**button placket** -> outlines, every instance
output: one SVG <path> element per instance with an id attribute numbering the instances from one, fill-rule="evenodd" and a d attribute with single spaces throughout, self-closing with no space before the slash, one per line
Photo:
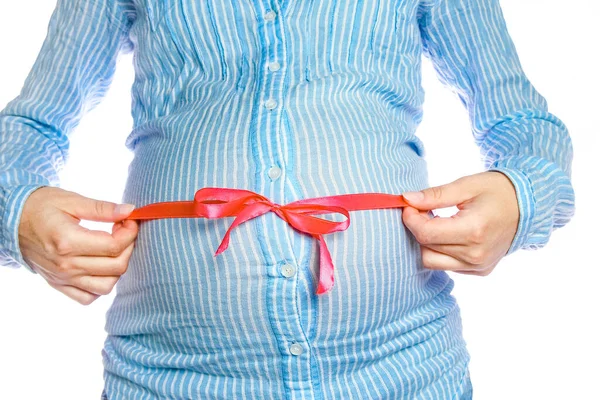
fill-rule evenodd
<path id="1" fill-rule="evenodd" d="M 273 261 L 268 267 L 268 278 L 266 304 L 281 357 L 284 385 L 300 397 L 309 395 L 313 389 L 314 371 L 309 354 L 308 339 L 301 324 L 302 320 L 297 309 L 297 292 L 299 284 L 298 262 L 291 237 L 293 228 L 273 213 L 267 213 L 262 220 L 259 233 L 267 241 L 273 241 L 272 245 L 266 244 L 261 246 L 265 257 Z M 260 38 L 262 47 L 260 53 L 264 55 L 261 61 L 261 70 L 264 75 L 259 78 L 261 94 L 258 115 L 260 123 L 256 125 L 257 146 L 253 147 L 258 153 L 257 161 L 262 173 L 262 179 L 257 179 L 257 185 L 263 194 L 276 203 L 286 204 L 289 184 L 286 174 L 286 160 L 289 137 L 282 130 L 283 106 L 285 102 L 284 83 L 286 63 L 285 54 L 285 38 L 282 19 L 274 10 L 263 10 L 264 24 L 261 24 Z"/>
<path id="2" fill-rule="evenodd" d="M 270 76 L 271 73 L 281 70 L 281 64 L 277 60 L 281 55 L 279 53 L 282 46 L 281 41 L 277 34 L 279 26 L 279 21 L 276 21 L 277 14 L 273 9 L 269 9 L 264 13 L 263 18 L 267 23 L 264 27 L 266 31 L 266 35 L 269 39 L 268 44 L 270 50 L 266 53 L 272 55 L 264 60 L 266 67 L 265 71 L 266 75 L 264 81 L 272 88 L 270 93 L 263 99 L 263 107 L 271 112 L 274 118 L 277 122 L 276 126 L 280 126 L 281 111 L 280 100 L 278 97 L 282 96 L 281 89 L 282 82 L 280 77 Z M 279 165 L 283 164 L 282 159 L 273 154 L 272 160 L 273 164 L 266 172 L 271 181 L 275 181 L 280 178 L 283 172 Z"/>

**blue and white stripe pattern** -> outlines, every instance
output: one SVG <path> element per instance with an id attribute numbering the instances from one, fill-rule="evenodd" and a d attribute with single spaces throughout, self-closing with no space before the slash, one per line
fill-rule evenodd
<path id="1" fill-rule="evenodd" d="M 158 201 L 190 200 L 202 186 L 238 188 L 259 192 L 279 204 L 310 197 L 367 192 L 397 193 L 429 187 L 423 145 L 414 133 L 422 117 L 421 54 L 431 57 L 441 80 L 456 92 L 468 111 L 485 167 L 505 173 L 515 185 L 521 214 L 517 234 L 509 251 L 539 248 L 548 242 L 552 230 L 564 225 L 574 213 L 574 194 L 570 181 L 572 149 L 568 131 L 524 75 L 497 0 L 58 0 L 45 42 L 22 91 L 0 114 L 0 212 L 2 266 L 27 267 L 18 246 L 18 222 L 27 195 L 43 185 L 59 185 L 57 173 L 68 158 L 69 136 L 87 110 L 99 102 L 110 84 L 119 54 L 132 52 L 136 78 L 131 91 L 134 127 L 125 144 L 134 154 L 122 200 L 139 206 Z M 249 221 L 234 230 L 228 250 L 212 257 L 232 219 L 164 219 L 143 221 L 127 273 L 118 281 L 116 298 L 107 315 L 107 339 L 102 353 L 105 367 L 105 399 L 470 399 L 469 356 L 462 334 L 460 312 L 451 291 L 454 283 L 445 272 L 423 269 L 419 244 L 402 224 L 401 209 L 352 211 L 350 228 L 325 237 L 336 267 L 335 284 L 330 293 L 316 297 L 318 250 L 315 239 L 294 230 L 272 212 Z"/>

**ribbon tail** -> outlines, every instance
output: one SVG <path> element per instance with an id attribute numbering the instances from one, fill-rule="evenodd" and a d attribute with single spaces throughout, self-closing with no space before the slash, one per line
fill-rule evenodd
<path id="1" fill-rule="evenodd" d="M 232 230 L 233 225 L 229 227 L 229 228 L 225 234 L 219 246 L 214 255 L 215 256 L 219 255 L 220 254 L 228 248 L 230 234 L 231 228 Z"/>
<path id="2" fill-rule="evenodd" d="M 250 218 L 249 216 L 238 215 L 228 229 L 225 234 L 214 256 L 216 256 L 220 254 L 228 248 L 229 241 L 230 237 L 230 233 L 235 227 L 244 222 Z"/>
<path id="3" fill-rule="evenodd" d="M 217 256 L 228 248 L 230 233 L 234 228 L 243 223 L 253 218 L 263 214 L 270 210 L 270 206 L 257 203 L 256 204 L 250 205 L 245 208 L 240 212 L 238 214 L 226 232 L 214 256 Z"/>
<path id="4" fill-rule="evenodd" d="M 319 282 L 317 290 L 318 295 L 326 293 L 332 288 L 334 281 L 334 268 L 330 253 L 325 242 L 323 235 L 317 235 L 320 245 L 320 256 L 319 278 Z"/>

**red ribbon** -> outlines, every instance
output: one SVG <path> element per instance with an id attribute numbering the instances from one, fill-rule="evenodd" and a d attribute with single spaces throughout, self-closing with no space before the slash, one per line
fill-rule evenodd
<path id="1" fill-rule="evenodd" d="M 320 267 L 317 294 L 322 294 L 330 291 L 334 281 L 334 266 L 323 235 L 347 229 L 350 223 L 349 211 L 403 207 L 408 205 L 402 196 L 382 193 L 348 194 L 304 199 L 281 205 L 271 202 L 268 198 L 251 191 L 239 189 L 205 187 L 197 191 L 193 201 L 179 201 L 152 203 L 136 209 L 125 219 L 137 220 L 167 218 L 218 218 L 232 216 L 236 217 L 224 236 L 215 256 L 227 249 L 231 230 L 242 223 L 266 213 L 272 211 L 294 228 L 319 240 L 320 248 Z M 346 216 L 346 221 L 336 222 L 307 215 L 324 213 L 339 213 Z"/>

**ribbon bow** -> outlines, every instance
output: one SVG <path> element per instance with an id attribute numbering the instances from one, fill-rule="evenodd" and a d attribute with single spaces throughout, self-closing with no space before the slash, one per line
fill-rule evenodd
<path id="1" fill-rule="evenodd" d="M 251 191 L 239 189 L 205 187 L 195 193 L 194 201 L 179 201 L 152 203 L 136 209 L 125 219 L 189 218 L 200 217 L 207 218 L 236 217 L 225 234 L 214 256 L 218 255 L 227 249 L 231 230 L 246 221 L 272 211 L 294 228 L 319 240 L 320 258 L 319 282 L 316 294 L 324 294 L 332 288 L 334 280 L 334 266 L 323 235 L 347 229 L 350 223 L 349 211 L 359 210 L 404 207 L 408 205 L 402 196 L 382 193 L 372 193 L 350 194 L 320 197 L 300 200 L 283 205 L 271 202 L 268 198 Z M 307 215 L 324 213 L 339 213 L 346 216 L 346 221 L 336 222 Z"/>

